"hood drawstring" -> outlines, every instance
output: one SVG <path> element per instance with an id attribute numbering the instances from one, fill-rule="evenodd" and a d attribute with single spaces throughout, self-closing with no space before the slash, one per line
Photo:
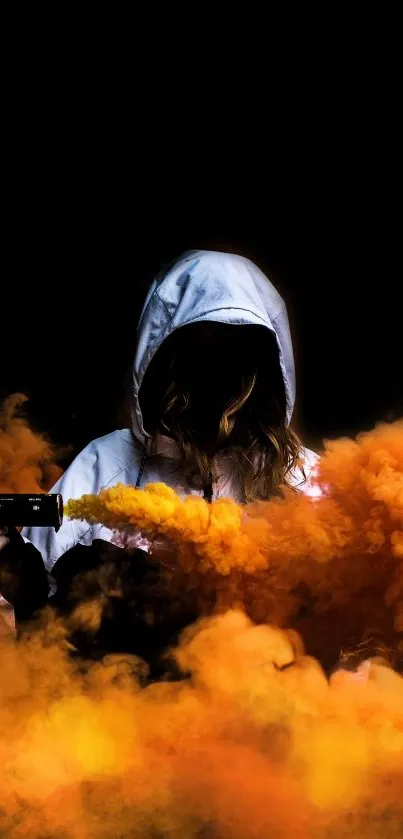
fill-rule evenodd
<path id="1" fill-rule="evenodd" d="M 210 473 L 208 482 L 204 485 L 203 490 L 203 495 L 204 499 L 211 503 L 213 498 L 213 476 L 211 472 Z"/>
<path id="2" fill-rule="evenodd" d="M 147 447 L 145 444 L 143 447 L 142 455 L 140 463 L 139 470 L 135 486 L 137 488 L 139 488 L 145 467 L 147 456 Z"/>
<path id="3" fill-rule="evenodd" d="M 210 503 L 212 502 L 213 494 L 213 487 L 211 482 L 210 482 L 203 487 L 203 495 L 204 499 Z"/>

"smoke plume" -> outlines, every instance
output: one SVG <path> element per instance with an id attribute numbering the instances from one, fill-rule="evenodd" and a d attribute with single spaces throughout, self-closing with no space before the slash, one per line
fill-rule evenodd
<path id="1" fill-rule="evenodd" d="M 124 532 L 127 544 L 138 529 L 149 535 L 154 545 L 154 557 L 160 558 L 169 589 L 188 601 L 188 606 L 203 615 L 221 612 L 227 608 L 242 607 L 253 621 L 299 630 L 309 650 L 327 670 L 337 664 L 342 651 L 361 647 L 368 652 L 389 649 L 392 658 L 401 663 L 403 658 L 403 422 L 380 426 L 354 440 L 340 440 L 329 444 L 320 462 L 317 479 L 323 495 L 315 499 L 290 491 L 284 499 L 243 506 L 230 499 L 221 499 L 209 504 L 201 497 L 189 496 L 182 499 L 170 488 L 162 484 L 150 485 L 143 491 L 120 485 L 103 491 L 98 495 L 70 501 L 66 508 L 71 516 L 100 522 Z"/>
<path id="2" fill-rule="evenodd" d="M 28 398 L 22 394 L 16 393 L 9 396 L 0 407 L 0 492 L 47 492 L 59 478 L 62 471 L 56 464 L 56 449 L 45 436 L 33 431 L 24 417 L 20 415 L 19 411 Z"/>
<path id="3" fill-rule="evenodd" d="M 403 426 L 397 422 L 351 440 L 329 443 L 317 476 L 323 494 L 315 500 L 290 492 L 284 499 L 243 507 L 226 499 L 209 504 L 198 498 L 181 499 L 165 485 L 150 486 L 144 491 L 121 486 L 67 504 L 69 514 L 117 528 L 128 543 L 139 529 L 151 537 L 153 554 L 172 593 L 198 609 L 201 618 L 186 629 L 173 655 L 187 679 L 143 685 L 144 664 L 133 656 L 112 655 L 99 662 L 81 662 L 69 654 L 69 626 L 55 619 L 50 608 L 23 641 L 0 639 L 1 670 L 0 687 L 0 835 L 16 839 L 238 839 L 339 839 L 346 837 L 398 839 L 403 834 L 403 678 L 401 674 L 403 525 Z M 83 603 L 69 621 L 91 625 L 100 618 L 96 603 Z"/>

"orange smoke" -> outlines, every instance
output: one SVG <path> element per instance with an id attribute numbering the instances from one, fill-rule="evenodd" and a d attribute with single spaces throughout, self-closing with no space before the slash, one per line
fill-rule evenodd
<path id="1" fill-rule="evenodd" d="M 25 419 L 18 415 L 18 411 L 28 398 L 22 394 L 16 393 L 9 396 L 0 407 L 0 492 L 41 492 L 48 491 L 59 478 L 62 471 L 55 463 L 55 450 L 51 443 L 42 435 L 31 430 Z"/>
<path id="2" fill-rule="evenodd" d="M 199 497 L 189 496 L 181 500 L 171 488 L 163 484 L 148 485 L 145 492 L 120 484 L 96 495 L 68 502 L 67 511 L 71 517 L 101 522 L 110 527 L 141 529 L 153 536 L 161 534 L 174 540 L 179 545 L 192 544 L 203 563 L 225 575 L 239 568 L 250 573 L 266 569 L 277 559 L 286 562 L 293 558 L 311 557 L 318 563 L 359 552 L 374 555 L 385 549 L 397 558 L 403 558 L 403 422 L 397 422 L 360 435 L 356 441 L 344 440 L 329 443 L 318 468 L 318 484 L 322 485 L 323 495 L 313 503 L 310 497 L 289 491 L 286 499 L 243 506 L 230 499 L 220 499 L 211 505 Z"/>
<path id="3" fill-rule="evenodd" d="M 93 626 L 99 619 L 102 603 L 82 603 L 65 626 L 47 613 L 31 635 L 18 644 L 11 639 L 0 640 L 0 834 L 15 839 L 211 839 L 340 839 L 344 836 L 366 839 L 399 839 L 403 834 L 403 676 L 398 673 L 401 637 L 401 543 L 403 500 L 403 425 L 383 426 L 357 440 L 329 444 L 317 477 L 325 493 L 316 501 L 291 493 L 283 500 L 243 507 L 225 499 L 209 505 L 199 498 L 179 499 L 171 489 L 157 484 L 143 491 L 120 487 L 67 503 L 68 513 L 120 529 L 127 541 L 138 528 L 149 534 L 169 590 L 198 608 L 202 618 L 185 631 L 174 656 L 188 679 L 143 686 L 141 661 L 131 656 L 110 656 L 97 663 L 85 663 L 69 656 L 67 639 L 72 625 Z"/>
<path id="4" fill-rule="evenodd" d="M 330 443 L 320 462 L 317 478 L 324 494 L 313 501 L 310 497 L 289 492 L 285 499 L 243 506 L 230 499 L 221 499 L 210 505 L 199 497 L 179 498 L 172 489 L 162 484 L 149 485 L 144 492 L 122 485 L 68 503 L 67 510 L 71 516 L 83 518 L 125 531 L 126 536 L 137 529 L 148 533 L 155 544 L 155 557 L 161 556 L 171 591 L 175 591 L 202 615 L 241 605 L 254 621 L 295 628 L 302 634 L 309 650 L 329 669 L 339 661 L 341 651 L 370 643 L 377 650 L 387 647 L 396 659 L 403 656 L 403 423 L 398 422 L 361 435 L 356 441 L 343 440 Z"/>
<path id="5" fill-rule="evenodd" d="M 193 675 L 188 681 L 152 684 L 142 689 L 136 675 L 137 661 L 129 656 L 111 656 L 99 663 L 79 666 L 67 658 L 63 627 L 50 621 L 23 643 L 1 642 L 2 676 L 0 682 L 0 835 L 17 839 L 101 839 L 161 837 L 227 839 L 310 839 L 314 837 L 399 837 L 403 822 L 401 791 L 403 780 L 403 678 L 384 666 L 370 662 L 355 673 L 339 671 L 328 682 L 317 662 L 305 655 L 297 635 L 267 626 L 254 626 L 241 611 L 233 610 L 189 628 L 176 654 L 181 665 Z"/>

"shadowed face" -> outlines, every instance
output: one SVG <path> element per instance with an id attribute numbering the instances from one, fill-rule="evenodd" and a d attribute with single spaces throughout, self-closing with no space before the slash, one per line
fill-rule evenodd
<path id="1" fill-rule="evenodd" d="M 216 436 L 222 414 L 234 400 L 238 399 L 254 376 L 264 370 L 265 388 L 265 400 L 270 399 L 270 377 L 274 379 L 270 371 L 276 369 L 276 380 L 279 374 L 278 353 L 274 337 L 266 328 L 250 325 L 235 325 L 210 322 L 203 322 L 180 328 L 166 340 L 151 363 L 140 397 L 146 429 L 162 410 L 162 398 L 174 381 L 178 393 L 183 395 L 179 404 L 180 420 L 196 437 L 211 438 Z"/>
<path id="2" fill-rule="evenodd" d="M 177 374 L 184 391 L 188 392 L 193 402 L 198 405 L 202 404 L 213 409 L 224 409 L 228 402 L 237 397 L 241 391 L 243 379 L 258 369 L 264 353 L 264 345 L 270 337 L 264 328 L 252 326 L 241 326 L 210 322 L 203 322 L 179 329 L 177 335 L 177 344 L 175 353 Z"/>

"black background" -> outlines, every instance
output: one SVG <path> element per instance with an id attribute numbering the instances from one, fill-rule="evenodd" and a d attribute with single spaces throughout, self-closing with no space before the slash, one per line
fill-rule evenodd
<path id="1" fill-rule="evenodd" d="M 60 206 L 56 218 L 31 218 L 30 223 L 9 224 L 6 250 L 9 255 L 3 310 L 1 396 L 19 390 L 30 396 L 29 415 L 37 427 L 50 433 L 57 442 L 73 444 L 73 453 L 93 438 L 111 430 L 121 423 L 120 407 L 124 390 L 123 378 L 134 349 L 136 324 L 149 283 L 162 264 L 189 247 L 232 250 L 253 258 L 269 276 L 287 300 L 294 339 L 298 379 L 297 427 L 309 443 L 318 444 L 322 438 L 356 433 L 381 420 L 402 416 L 400 270 L 396 224 L 394 233 L 393 215 L 353 184 L 345 184 L 346 192 L 328 181 L 320 191 L 300 192 L 295 182 L 271 191 L 267 181 L 253 184 L 252 196 L 246 191 L 238 195 L 239 215 L 227 195 L 220 220 L 215 197 L 211 196 L 214 212 L 210 212 L 208 200 L 195 206 L 191 193 L 186 197 L 179 213 L 156 193 L 156 206 L 112 209 L 102 212 L 75 204 L 68 212 Z"/>
<path id="2" fill-rule="evenodd" d="M 0 396 L 17 391 L 28 394 L 30 420 L 60 443 L 72 445 L 70 458 L 90 440 L 122 425 L 123 378 L 134 352 L 136 324 L 148 286 L 161 265 L 190 248 L 226 249 L 249 256 L 267 273 L 287 301 L 294 340 L 297 369 L 298 402 L 296 425 L 307 443 L 316 446 L 325 438 L 356 434 L 382 420 L 403 416 L 402 348 L 400 192 L 398 140 L 392 120 L 369 102 L 367 116 L 353 119 L 355 100 L 339 115 L 331 111 L 324 122 L 318 109 L 312 123 L 299 105 L 287 127 L 285 144 L 280 137 L 275 146 L 254 122 L 245 141 L 232 146 L 210 135 L 208 149 L 185 132 L 173 153 L 168 153 L 161 138 L 171 123 L 162 121 L 153 139 L 134 154 L 116 144 L 101 149 L 85 140 L 85 130 L 74 138 L 75 157 L 63 146 L 61 155 L 43 151 L 12 164 L 13 183 L 4 207 L 0 345 L 1 349 Z"/>

